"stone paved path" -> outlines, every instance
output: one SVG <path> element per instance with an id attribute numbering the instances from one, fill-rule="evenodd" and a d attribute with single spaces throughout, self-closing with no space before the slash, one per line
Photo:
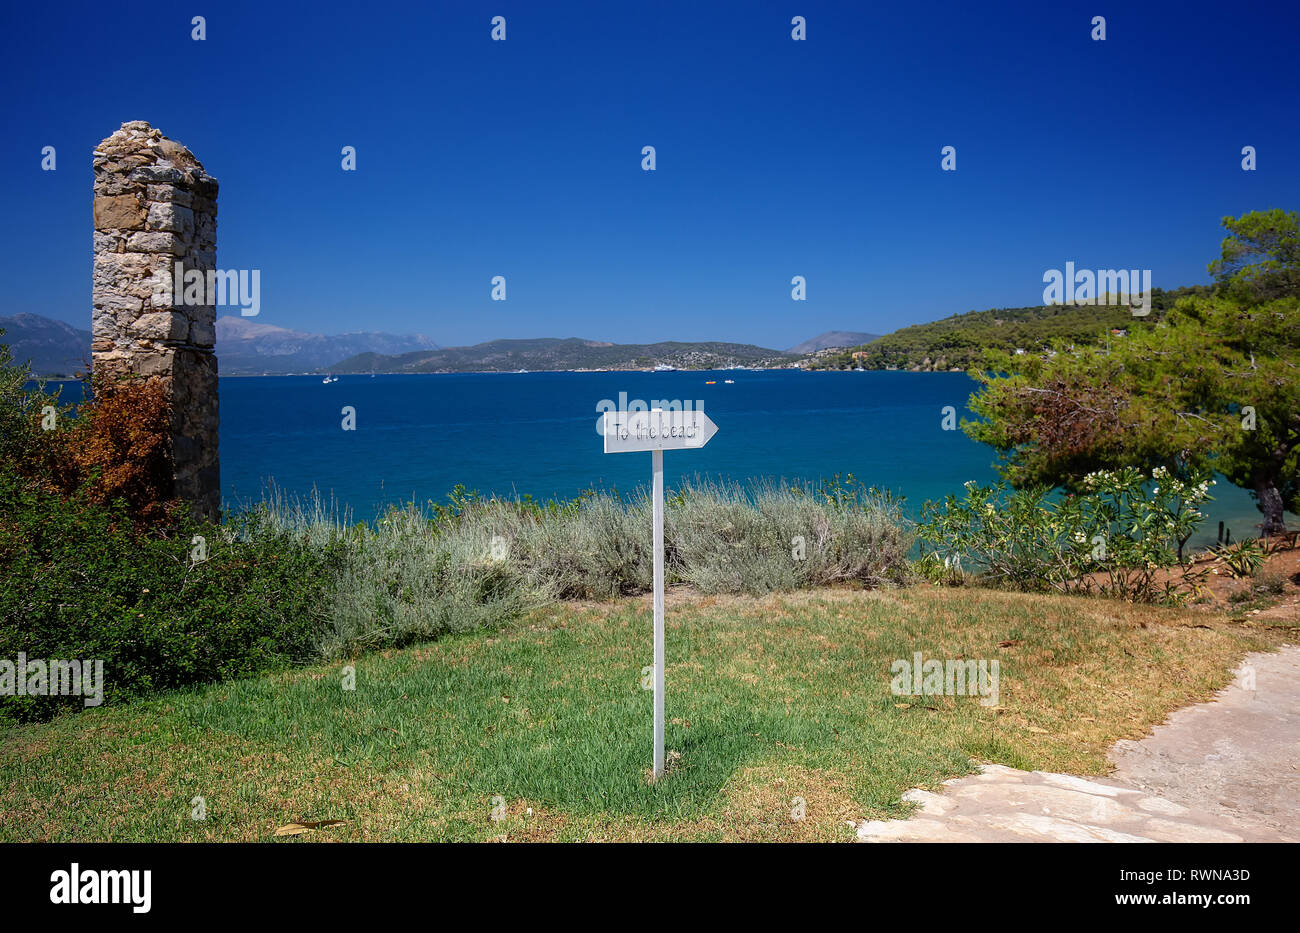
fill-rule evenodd
<path id="1" fill-rule="evenodd" d="M 1235 681 L 1212 701 L 1177 711 L 1141 742 L 1119 741 L 1110 753 L 1117 770 L 1107 778 L 1087 778 L 985 765 L 981 774 L 945 781 L 942 794 L 913 789 L 902 796 L 920 807 L 909 820 L 863 822 L 857 829 L 860 842 L 939 842 L 944 841 L 1181 842 L 1300 841 L 1300 647 L 1288 646 L 1274 653 L 1248 655 Z"/>

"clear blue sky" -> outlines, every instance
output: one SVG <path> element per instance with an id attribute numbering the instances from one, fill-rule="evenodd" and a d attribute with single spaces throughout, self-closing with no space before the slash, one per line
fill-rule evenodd
<path id="1" fill-rule="evenodd" d="M 967 310 L 1040 303 L 1043 271 L 1073 260 L 1082 268 L 1150 268 L 1159 288 L 1202 282 L 1221 239 L 1220 217 L 1262 207 L 1300 208 L 1300 139 L 1295 72 L 1300 23 L 1297 3 L 1032 2 L 1028 3 L 574 2 L 230 4 L 226 3 L 6 4 L 0 22 L 5 109 L 0 267 L 7 290 L 1 313 L 34 312 L 90 327 L 91 149 L 125 120 L 144 119 L 191 148 L 220 183 L 219 266 L 262 270 L 262 323 L 318 332 L 423 332 L 445 346 L 503 337 L 578 336 L 616 341 L 727 339 L 783 348 L 830 328 L 881 332 Z M 941 146 L 957 147 L 958 171 L 940 172 Z M 508 301 L 490 301 L 490 278 L 507 276 Z M 808 301 L 790 300 L 792 275 L 808 277 Z M 507 16 L 507 41 L 490 42 L 490 18 Z M 1258 148 L 1258 171 L 1240 170 L 1242 145 Z M 808 41 L 790 40 L 792 15 L 807 17 Z M 1092 16 L 1107 16 L 1107 41 L 1089 40 Z M 357 147 L 358 172 L 340 170 L 342 146 Z M 657 147 L 658 171 L 641 171 L 641 146 Z M 207 16 L 207 41 L 190 40 L 193 14 Z M 44 145 L 58 149 L 58 171 L 39 170 Z"/>

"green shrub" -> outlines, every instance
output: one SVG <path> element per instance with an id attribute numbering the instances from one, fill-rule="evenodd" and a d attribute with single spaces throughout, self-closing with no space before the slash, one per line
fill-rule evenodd
<path id="1" fill-rule="evenodd" d="M 164 689 L 246 675 L 311 659 L 321 630 L 335 552 L 314 548 L 251 515 L 222 527 L 184 521 L 166 533 L 137 533 L 129 510 L 120 502 L 107 504 L 91 501 L 84 490 L 66 498 L 40 488 L 6 468 L 0 471 L 0 659 L 15 661 L 21 651 L 30 659 L 103 660 L 105 703 Z M 79 698 L 0 697 L 0 716 L 23 719 L 46 716 L 60 707 L 83 705 Z M 191 560 L 195 534 L 204 537 L 208 560 L 195 563 Z"/>
<path id="2" fill-rule="evenodd" d="M 942 555 L 933 551 L 923 553 L 913 564 L 913 568 L 917 575 L 930 582 L 945 586 L 962 586 L 968 581 L 968 575 L 962 566 L 959 554 Z"/>
<path id="3" fill-rule="evenodd" d="M 29 367 L 13 365 L 8 348 L 0 344 L 0 462 L 28 480 L 64 497 L 79 493 L 89 501 L 100 504 L 122 500 L 138 526 L 172 524 L 181 504 L 174 499 L 170 422 L 170 404 L 164 384 L 158 379 L 87 379 L 83 384 L 85 398 L 76 406 L 62 404 L 39 380 L 32 384 Z M 45 423 L 47 413 L 54 423 L 51 430 Z"/>
<path id="4" fill-rule="evenodd" d="M 14 364 L 8 345 L 0 341 L 0 463 L 11 465 L 28 463 L 39 456 L 40 448 L 49 441 L 40 426 L 43 408 L 53 406 L 60 420 L 70 412 L 70 406 L 60 405 L 57 395 L 48 391 L 44 382 L 36 379 L 35 386 L 28 364 Z"/>
<path id="5" fill-rule="evenodd" d="M 1099 471 L 1085 478 L 1086 493 L 1054 501 L 1046 488 L 1025 489 L 1008 494 L 1004 484 L 988 487 L 967 482 L 964 498 L 949 496 L 943 503 L 925 503 L 917 534 L 932 548 L 922 560 L 930 566 L 966 561 L 966 570 L 978 570 L 984 581 L 1029 591 L 1098 592 L 1139 601 L 1177 601 L 1196 588 L 1197 577 L 1181 559 L 1181 549 L 1204 517 L 1197 507 L 1209 499 L 1210 480 L 1200 477 L 1181 479 L 1158 467 L 1148 480 L 1138 469 L 1128 468 L 1115 472 Z M 1175 580 L 1163 572 L 1182 565 L 1183 575 Z"/>
<path id="6" fill-rule="evenodd" d="M 1234 544 L 1219 544 L 1212 550 L 1216 557 L 1223 562 L 1232 577 L 1239 578 L 1254 576 L 1263 565 L 1266 554 L 1257 539 L 1244 539 Z"/>

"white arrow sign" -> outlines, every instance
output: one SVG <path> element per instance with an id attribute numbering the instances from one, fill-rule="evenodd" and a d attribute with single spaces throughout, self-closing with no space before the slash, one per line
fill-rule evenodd
<path id="1" fill-rule="evenodd" d="M 653 613 L 654 655 L 653 678 L 654 699 L 653 716 L 653 774 L 656 781 L 664 774 L 664 672 L 665 668 L 664 583 L 664 516 L 663 451 L 667 449 L 696 449 L 704 446 L 718 430 L 716 425 L 702 410 L 680 411 L 653 409 L 649 411 L 623 412 L 604 412 L 602 424 L 605 453 L 652 451 L 653 492 L 652 500 L 654 608 Z"/>
<path id="2" fill-rule="evenodd" d="M 604 412 L 602 430 L 606 453 L 656 451 L 676 449 L 691 449 L 703 447 L 718 430 L 717 425 L 701 410 L 682 411 L 654 409 L 650 411 L 616 412 Z"/>

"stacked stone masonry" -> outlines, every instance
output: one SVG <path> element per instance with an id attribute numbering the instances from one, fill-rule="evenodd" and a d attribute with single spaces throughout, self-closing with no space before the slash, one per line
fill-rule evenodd
<path id="1" fill-rule="evenodd" d="M 187 148 L 142 121 L 132 121 L 99 144 L 94 153 L 94 234 L 92 360 L 96 377 L 162 380 L 170 397 L 175 493 L 199 514 L 216 519 L 219 510 L 218 407 L 214 296 L 205 290 L 204 303 L 187 305 L 175 284 L 175 267 L 207 273 L 216 269 L 217 182 Z"/>

